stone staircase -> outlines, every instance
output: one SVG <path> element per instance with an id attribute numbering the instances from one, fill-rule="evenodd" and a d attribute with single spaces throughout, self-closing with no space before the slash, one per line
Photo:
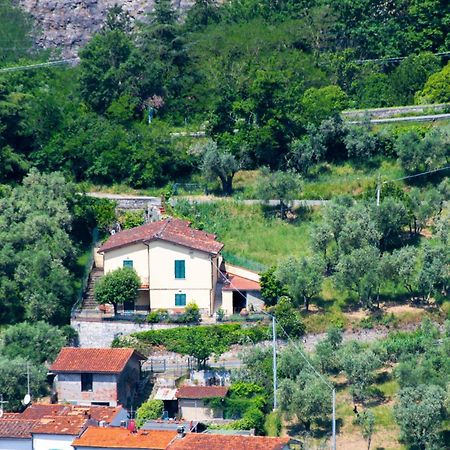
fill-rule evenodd
<path id="1" fill-rule="evenodd" d="M 99 305 L 95 301 L 94 297 L 94 293 L 95 285 L 98 279 L 102 277 L 104 273 L 102 268 L 94 267 L 89 275 L 89 279 L 88 284 L 86 290 L 83 295 L 82 310 L 98 310 Z"/>

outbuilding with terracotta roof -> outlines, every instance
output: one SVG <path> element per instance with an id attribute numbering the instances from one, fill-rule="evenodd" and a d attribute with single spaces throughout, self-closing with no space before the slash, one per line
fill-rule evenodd
<path id="1" fill-rule="evenodd" d="M 185 420 L 192 421 L 199 421 L 219 419 L 223 419 L 223 409 L 216 405 L 213 407 L 208 403 L 208 399 L 212 399 L 215 398 L 224 400 L 228 392 L 228 388 L 223 386 L 189 386 L 185 385 L 180 387 L 177 391 L 176 396 L 178 400 L 179 412 L 180 416 Z"/>
<path id="2" fill-rule="evenodd" d="M 133 349 L 125 348 L 66 348 L 62 349 L 49 370 L 55 374 L 54 389 L 59 402 L 81 405 L 116 406 L 120 404 L 126 406 L 130 405 L 135 393 L 136 386 L 141 377 L 141 367 L 140 362 L 146 358 Z"/>

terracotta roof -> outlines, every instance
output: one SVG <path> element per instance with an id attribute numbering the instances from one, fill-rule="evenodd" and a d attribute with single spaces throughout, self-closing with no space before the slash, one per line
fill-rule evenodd
<path id="1" fill-rule="evenodd" d="M 87 424 L 88 418 L 83 415 L 71 415 L 73 416 L 63 415 L 65 416 L 46 417 L 37 421 L 32 431 L 33 434 L 43 434 L 66 435 L 78 436 L 80 433 Z"/>
<path id="2" fill-rule="evenodd" d="M 174 218 L 170 218 L 164 220 L 150 223 L 137 227 L 119 232 L 109 238 L 98 250 L 99 253 L 110 251 L 110 250 L 128 245 L 153 241 L 158 239 L 180 245 L 197 250 L 213 254 L 217 254 L 223 247 L 222 243 L 216 241 L 216 235 L 191 228 L 190 222 Z"/>
<path id="3" fill-rule="evenodd" d="M 84 372 L 103 373 L 121 373 L 134 353 L 140 359 L 146 359 L 133 349 L 127 348 L 74 348 L 66 347 L 61 350 L 57 358 L 49 369 L 54 372 L 69 372 L 80 373 Z"/>
<path id="4" fill-rule="evenodd" d="M 161 431 L 157 430 L 147 431 L 140 431 L 133 433 L 124 428 L 113 428 L 89 427 L 83 434 L 72 443 L 75 449 L 86 447 L 103 448 L 119 448 L 153 450 L 166 449 L 169 444 L 177 435 L 177 431 Z"/>
<path id="5" fill-rule="evenodd" d="M 181 386 L 176 393 L 176 397 L 180 399 L 198 399 L 205 398 L 224 397 L 227 395 L 228 389 L 227 387 L 217 386 Z"/>
<path id="6" fill-rule="evenodd" d="M 205 434 L 189 433 L 184 438 L 175 440 L 172 444 L 168 446 L 167 450 L 255 450 L 283 450 L 290 440 L 288 437 L 284 438 L 247 436 L 240 436 L 236 435 L 230 436 L 223 435 Z"/>
<path id="7" fill-rule="evenodd" d="M 243 291 L 251 290 L 252 291 L 260 291 L 261 289 L 260 283 L 237 275 L 231 274 L 227 274 L 227 278 L 228 282 L 226 280 L 224 284 L 223 290 L 228 291 L 234 291 L 238 290 Z"/>
<path id="8" fill-rule="evenodd" d="M 32 420 L 15 419 L 5 419 L 1 418 L 0 421 L 0 438 L 6 438 L 31 439 L 31 432 L 34 426 L 36 425 L 36 421 Z"/>
<path id="9" fill-rule="evenodd" d="M 19 414 L 21 419 L 36 420 L 40 419 L 44 417 L 61 415 L 70 411 L 71 407 L 69 405 L 55 404 L 41 404 L 37 403 L 29 406 L 20 414 Z"/>
<path id="10" fill-rule="evenodd" d="M 45 404 L 32 404 L 21 413 L 7 413 L 0 421 L 0 437 L 23 438 L 31 438 L 31 432 L 36 433 L 64 435 L 78 435 L 90 420 L 97 421 L 104 421 L 110 423 L 122 409 L 122 406 L 115 407 L 99 406 L 88 406 Z"/>

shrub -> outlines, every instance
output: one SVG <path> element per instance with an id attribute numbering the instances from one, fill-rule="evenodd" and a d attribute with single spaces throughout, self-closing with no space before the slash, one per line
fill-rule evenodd
<path id="1" fill-rule="evenodd" d="M 268 436 L 273 436 L 275 437 L 280 436 L 282 425 L 280 415 L 275 411 L 266 416 L 264 427 L 265 434 Z"/>
<path id="2" fill-rule="evenodd" d="M 164 404 L 162 400 L 152 399 L 142 404 L 137 410 L 136 419 L 136 423 L 138 427 L 141 427 L 146 421 L 151 420 L 155 420 L 161 418 L 163 413 L 164 408 Z"/>
<path id="3" fill-rule="evenodd" d="M 120 268 L 108 273 L 97 282 L 94 293 L 96 302 L 100 304 L 113 304 L 115 315 L 117 312 L 117 305 L 126 302 L 134 302 L 137 298 L 138 294 L 138 290 L 141 284 L 139 277 L 134 269 L 125 267 L 126 268 Z"/>
<path id="4" fill-rule="evenodd" d="M 163 309 L 159 309 L 150 312 L 147 317 L 147 322 L 150 323 L 158 323 L 163 322 L 168 320 L 169 316 L 168 311 Z"/>

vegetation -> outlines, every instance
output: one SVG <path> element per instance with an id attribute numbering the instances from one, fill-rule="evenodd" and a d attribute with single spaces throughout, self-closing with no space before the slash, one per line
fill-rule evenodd
<path id="1" fill-rule="evenodd" d="M 131 341 L 128 337 L 114 339 L 113 346 L 120 347 L 125 347 L 133 345 L 149 353 L 152 346 L 164 346 L 167 350 L 194 357 L 199 367 L 204 367 L 207 363 L 208 359 L 213 356 L 217 357 L 228 350 L 231 345 L 250 341 L 255 343 L 268 338 L 268 327 L 263 325 L 245 328 L 238 324 L 226 324 L 222 325 L 187 327 L 146 331 L 133 334 Z"/>
<path id="2" fill-rule="evenodd" d="M 135 270 L 131 268 L 125 267 L 114 270 L 102 277 L 95 286 L 95 299 L 98 304 L 113 304 L 115 314 L 117 314 L 117 306 L 125 303 L 126 302 L 135 302 L 138 296 L 138 290 L 141 284 L 140 279 Z"/>
<path id="3" fill-rule="evenodd" d="M 137 409 L 136 414 L 136 425 L 141 428 L 145 423 L 146 421 L 159 419 L 163 416 L 164 404 L 162 400 L 151 399 L 144 403 Z"/>

